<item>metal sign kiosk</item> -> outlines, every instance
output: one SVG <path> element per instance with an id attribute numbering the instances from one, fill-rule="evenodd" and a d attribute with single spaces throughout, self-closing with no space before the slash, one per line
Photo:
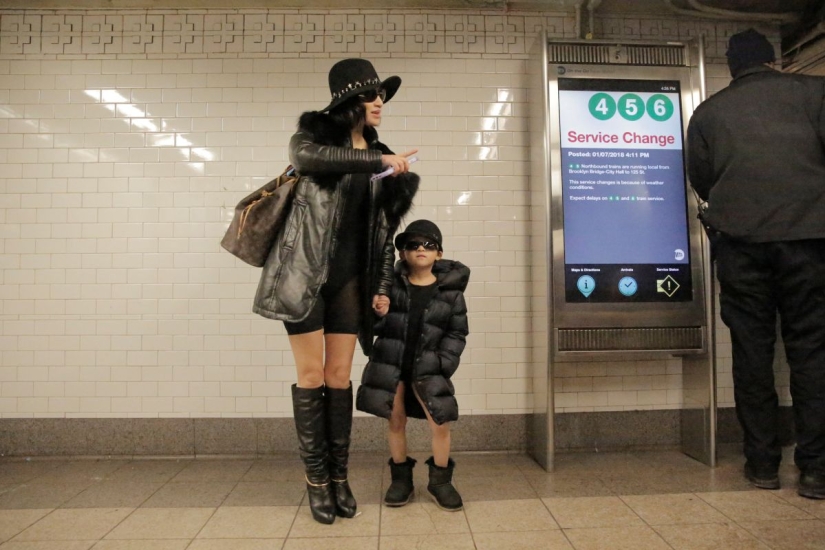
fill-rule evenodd
<path id="1" fill-rule="evenodd" d="M 612 43 L 593 41 L 549 41 L 542 36 L 530 61 L 532 253 L 534 295 L 533 328 L 535 412 L 530 425 L 531 454 L 546 470 L 553 470 L 555 448 L 554 433 L 553 365 L 560 362 L 592 359 L 606 361 L 682 357 L 683 373 L 682 448 L 685 453 L 711 466 L 715 465 L 715 382 L 712 281 L 707 241 L 697 217 L 697 203 L 687 184 L 683 141 L 689 116 L 704 95 L 703 53 L 701 43 Z"/>

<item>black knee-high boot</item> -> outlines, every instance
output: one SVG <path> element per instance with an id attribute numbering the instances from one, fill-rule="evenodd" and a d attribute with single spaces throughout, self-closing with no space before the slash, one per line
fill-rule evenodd
<path id="1" fill-rule="evenodd" d="M 305 465 L 307 489 L 312 516 L 317 522 L 331 525 L 335 519 L 335 500 L 328 467 L 328 459 L 329 455 L 327 442 L 324 387 L 309 389 L 292 385 L 293 408 L 301 458 Z"/>
<path id="2" fill-rule="evenodd" d="M 356 515 L 357 505 L 348 482 L 348 463 L 351 434 L 353 407 L 353 394 L 351 385 L 345 389 L 326 388 L 325 394 L 327 421 L 327 429 L 330 459 L 329 470 L 334 489 L 337 514 L 342 517 L 351 518 Z"/>

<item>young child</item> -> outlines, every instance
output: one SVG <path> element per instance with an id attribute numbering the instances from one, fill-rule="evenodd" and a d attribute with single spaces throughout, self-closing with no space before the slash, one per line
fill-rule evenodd
<path id="1" fill-rule="evenodd" d="M 390 466 L 392 481 L 383 501 L 389 506 L 404 506 L 414 493 L 413 470 L 416 460 L 408 457 L 405 432 L 407 417 L 426 419 L 432 432 L 432 456 L 425 462 L 429 467 L 428 491 L 440 508 L 450 511 L 462 510 L 462 499 L 451 482 L 455 463 L 450 457 L 450 422 L 458 419 L 458 407 L 451 378 L 458 366 L 468 332 L 467 311 L 463 294 L 469 280 L 470 269 L 458 261 L 443 259 L 442 236 L 436 224 L 427 220 L 416 220 L 394 239 L 401 258 L 396 265 L 389 303 L 377 303 L 374 310 L 381 319 L 376 326 L 377 339 L 362 378 L 356 401 L 356 409 L 389 419 Z"/>

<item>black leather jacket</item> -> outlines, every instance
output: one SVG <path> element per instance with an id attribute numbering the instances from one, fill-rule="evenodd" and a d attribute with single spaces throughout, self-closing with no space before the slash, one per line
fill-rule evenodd
<path id="1" fill-rule="evenodd" d="M 330 259 L 334 253 L 342 212 L 343 202 L 341 198 L 352 184 L 350 173 L 376 173 L 382 170 L 381 155 L 393 153 L 377 139 L 377 133 L 369 126 L 364 133 L 370 147 L 366 150 L 352 149 L 349 129 L 334 126 L 327 115 L 309 111 L 301 116 L 297 133 L 291 139 L 289 149 L 290 161 L 301 177 L 295 188 L 291 209 L 263 268 L 253 307 L 254 312 L 267 318 L 295 322 L 305 319 L 315 304 L 320 288 L 327 281 Z M 410 173 L 397 177 L 388 177 L 370 184 L 370 203 L 366 254 L 367 276 L 361 280 L 364 314 L 359 339 L 366 354 L 372 348 L 374 316 L 371 305 L 373 294 L 389 294 L 394 260 L 393 236 L 402 218 L 409 210 L 419 182 L 417 174 Z"/>

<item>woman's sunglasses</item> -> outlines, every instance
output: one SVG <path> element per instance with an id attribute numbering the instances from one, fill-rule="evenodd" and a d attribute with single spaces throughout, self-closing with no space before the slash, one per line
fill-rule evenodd
<path id="1" fill-rule="evenodd" d="M 358 94 L 359 99 L 366 103 L 370 103 L 375 101 L 379 97 L 381 98 L 382 102 L 386 100 L 387 93 L 385 89 L 379 88 L 374 88 L 376 89 L 367 90 Z"/>
<path id="2" fill-rule="evenodd" d="M 404 246 L 404 250 L 409 251 L 413 251 L 418 250 L 419 247 L 423 247 L 425 250 L 432 251 L 438 250 L 439 246 L 436 242 L 424 241 L 412 240 L 408 240 Z"/>

